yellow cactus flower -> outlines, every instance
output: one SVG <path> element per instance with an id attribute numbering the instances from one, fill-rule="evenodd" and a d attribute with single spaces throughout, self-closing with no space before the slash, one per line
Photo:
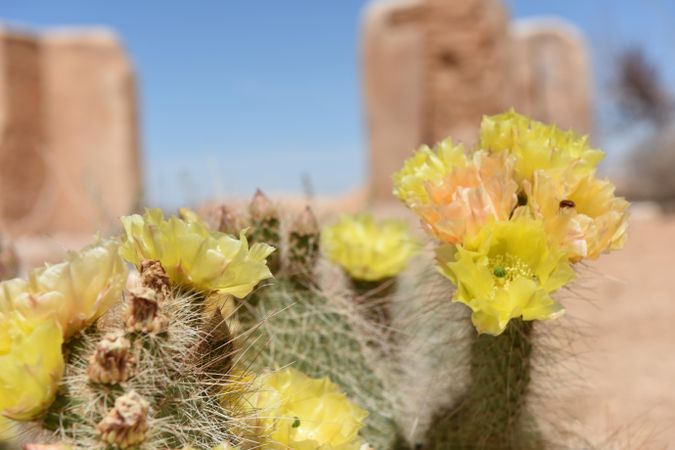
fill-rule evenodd
<path id="1" fill-rule="evenodd" d="M 438 183 L 427 184 L 428 204 L 412 208 L 420 217 L 424 226 L 435 236 L 444 243 L 453 244 L 461 243 L 466 236 L 473 235 L 488 222 L 494 220 L 507 220 L 517 204 L 517 185 L 513 180 L 512 160 L 505 155 L 490 155 L 482 151 L 473 153 L 471 160 L 462 167 L 457 167 Z"/>
<path id="2" fill-rule="evenodd" d="M 63 338 L 62 330 L 58 323 L 52 319 L 46 320 L 37 324 L 24 318 L 17 312 L 0 313 L 0 386 L 0 415 L 14 420 L 23 421 L 31 420 L 39 416 L 54 400 L 64 369 L 64 361 L 61 349 Z"/>
<path id="3" fill-rule="evenodd" d="M 464 167 L 468 162 L 462 145 L 453 145 L 452 140 L 449 138 L 437 144 L 433 151 L 426 145 L 420 147 L 410 159 L 406 160 L 401 170 L 393 174 L 393 193 L 410 208 L 428 204 L 430 199 L 427 190 L 427 184 L 438 183 L 457 167 Z"/>
<path id="4" fill-rule="evenodd" d="M 119 244 L 114 240 L 103 240 L 78 252 L 68 252 L 64 262 L 39 268 L 30 272 L 27 280 L 15 279 L 0 283 L 0 312 L 15 310 L 19 312 L 29 321 L 41 322 L 49 317 L 54 317 L 61 326 L 66 340 L 88 326 L 105 313 L 114 304 L 122 300 L 122 294 L 128 274 L 128 267 L 119 254 Z"/>
<path id="5" fill-rule="evenodd" d="M 129 261 L 138 266 L 142 260 L 159 260 L 173 283 L 206 292 L 217 292 L 241 298 L 249 294 L 257 283 L 272 276 L 266 264 L 266 258 L 274 251 L 273 247 L 263 243 L 257 243 L 249 247 L 244 233 L 240 233 L 240 239 L 222 233 L 209 231 L 201 221 L 185 221 L 173 216 L 166 221 L 160 209 L 150 209 L 143 216 L 133 215 L 121 218 L 126 234 L 126 241 L 122 248 L 122 255 Z"/>
<path id="6" fill-rule="evenodd" d="M 564 311 L 563 307 L 549 295 L 574 278 L 575 274 L 568 262 L 565 253 L 550 244 L 542 221 L 522 216 L 510 221 L 493 222 L 487 225 L 475 236 L 467 239 L 463 245 L 443 247 L 437 252 L 441 272 L 458 287 L 452 301 L 464 303 L 472 309 L 472 322 L 479 333 L 498 335 L 504 331 L 510 319 L 520 317 L 526 320 L 545 320 L 560 316 Z"/>
<path id="7" fill-rule="evenodd" d="M 254 384 L 255 388 L 248 396 L 247 403 L 257 414 L 257 424 L 261 429 L 264 439 L 261 448 L 267 450 L 358 450 L 362 444 L 358 434 L 368 413 L 352 402 L 327 378 L 314 379 L 293 368 L 288 368 L 281 371 L 260 376 Z"/>
<path id="8" fill-rule="evenodd" d="M 625 199 L 614 196 L 614 187 L 608 179 L 601 180 L 591 176 L 577 177 L 569 170 L 549 172 L 535 172 L 533 184 L 526 183 L 525 188 L 528 198 L 528 208 L 535 217 L 543 219 L 549 237 L 568 253 L 571 261 L 576 262 L 583 258 L 596 259 L 601 253 L 622 248 L 626 238 L 629 204 Z"/>
<path id="9" fill-rule="evenodd" d="M 565 132 L 552 125 L 547 125 L 530 119 L 517 113 L 513 109 L 505 113 L 492 116 L 485 116 L 482 121 L 480 129 L 480 148 L 492 152 L 508 152 L 516 157 L 515 170 L 519 182 L 525 180 L 531 180 L 535 171 L 572 167 L 577 175 L 589 175 L 594 173 L 597 165 L 604 158 L 604 152 L 590 147 L 586 136 L 579 136 L 571 131 Z"/>
<path id="10" fill-rule="evenodd" d="M 405 222 L 397 220 L 384 220 L 379 223 L 369 214 L 358 214 L 356 215 L 343 215 L 337 223 L 323 229 L 321 235 L 323 252 L 330 260 L 339 265 L 354 279 L 364 281 L 376 281 L 395 276 L 405 269 L 416 248 Z"/>

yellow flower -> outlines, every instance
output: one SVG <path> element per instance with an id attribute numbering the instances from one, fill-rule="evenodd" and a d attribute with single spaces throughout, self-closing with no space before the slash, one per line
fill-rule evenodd
<path id="1" fill-rule="evenodd" d="M 604 152 L 590 147 L 586 136 L 581 137 L 571 131 L 565 132 L 552 125 L 548 125 L 529 119 L 511 110 L 502 114 L 483 118 L 480 130 L 480 145 L 482 149 L 492 152 L 507 151 L 516 157 L 515 168 L 518 181 L 531 180 L 535 171 L 571 167 L 577 175 L 590 175 L 594 173 L 597 165 L 604 157 Z"/>
<path id="2" fill-rule="evenodd" d="M 437 144 L 433 151 L 426 145 L 419 148 L 412 157 L 406 160 L 401 170 L 393 175 L 393 193 L 410 208 L 428 204 L 429 198 L 426 185 L 438 183 L 457 167 L 464 167 L 467 162 L 465 153 L 462 145 L 453 145 L 452 140 L 449 138 Z"/>
<path id="3" fill-rule="evenodd" d="M 412 208 L 420 217 L 424 226 L 442 242 L 453 244 L 461 243 L 466 236 L 473 235 L 488 222 L 494 220 L 507 220 L 517 203 L 516 193 L 518 186 L 513 180 L 512 160 L 504 155 L 491 155 L 479 150 L 473 154 L 471 159 L 462 167 L 456 167 L 440 182 L 427 184 L 428 204 Z"/>
<path id="4" fill-rule="evenodd" d="M 416 249 L 405 222 L 396 220 L 387 220 L 377 223 L 370 214 L 359 214 L 357 215 L 343 215 L 337 223 L 322 230 L 322 246 L 324 254 L 332 261 L 341 266 L 353 279 L 365 281 L 375 281 L 398 275 L 405 268 Z"/>
<path id="5" fill-rule="evenodd" d="M 466 240 L 462 246 L 443 247 L 437 252 L 441 272 L 457 286 L 453 301 L 464 303 L 473 310 L 472 321 L 478 332 L 497 335 L 504 331 L 510 319 L 520 317 L 526 320 L 545 320 L 560 316 L 564 311 L 561 305 L 551 298 L 550 294 L 574 278 L 574 273 L 569 264 L 565 253 L 550 244 L 541 221 L 522 216 L 510 221 L 493 222 L 482 229 L 479 234 Z"/>
<path id="6" fill-rule="evenodd" d="M 119 254 L 119 244 L 113 240 L 104 240 L 76 252 L 68 252 L 64 262 L 33 270 L 29 273 L 28 280 L 14 279 L 0 283 L 0 312 L 19 311 L 28 321 L 41 322 L 53 316 L 61 326 L 66 340 L 92 323 L 106 312 L 112 305 L 121 300 L 128 273 L 127 265 Z"/>
<path id="7" fill-rule="evenodd" d="M 352 402 L 327 378 L 313 379 L 294 369 L 288 368 L 281 371 L 261 376 L 254 382 L 255 389 L 249 394 L 248 403 L 253 410 L 257 411 L 258 423 L 262 428 L 265 439 L 261 449 L 288 450 L 358 450 L 362 443 L 358 434 L 368 413 Z"/>
<path id="8" fill-rule="evenodd" d="M 201 221 L 185 221 L 173 216 L 166 221 L 160 209 L 150 209 L 143 216 L 137 215 L 123 217 L 122 220 L 126 234 L 126 241 L 122 248 L 122 256 L 137 266 L 143 260 L 160 260 L 172 282 L 205 292 L 215 291 L 241 298 L 249 294 L 257 283 L 272 276 L 266 264 L 266 258 L 274 251 L 273 247 L 263 243 L 256 243 L 250 247 L 243 232 L 238 239 L 222 233 L 209 231 Z"/>
<path id="9" fill-rule="evenodd" d="M 58 323 L 51 319 L 36 324 L 25 319 L 17 312 L 0 313 L 0 386 L 0 415 L 15 420 L 24 421 L 34 419 L 46 410 L 54 399 L 64 370 L 64 362 L 61 350 L 63 339 L 62 331 Z"/>
<path id="10" fill-rule="evenodd" d="M 525 188 L 528 198 L 528 208 L 535 217 L 543 219 L 549 237 L 568 253 L 571 261 L 576 262 L 584 258 L 594 259 L 604 252 L 621 248 L 625 242 L 628 216 L 628 203 L 625 199 L 614 197 L 614 187 L 609 180 L 599 180 L 592 176 L 577 177 L 570 170 L 535 172 L 533 184 L 526 183 Z"/>

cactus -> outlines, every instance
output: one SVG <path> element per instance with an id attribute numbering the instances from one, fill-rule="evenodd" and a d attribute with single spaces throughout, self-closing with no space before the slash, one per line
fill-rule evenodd
<path id="1" fill-rule="evenodd" d="M 288 234 L 288 245 L 287 254 L 286 275 L 295 283 L 298 288 L 309 288 L 315 284 L 314 277 L 314 272 L 319 253 L 319 238 L 320 234 L 318 224 L 311 208 L 308 205 L 304 210 L 293 222 L 290 230 Z"/>
<path id="2" fill-rule="evenodd" d="M 226 385 L 231 393 L 235 391 L 227 374 L 233 354 L 228 346 L 231 337 L 215 336 L 223 327 L 223 320 L 204 320 L 202 313 L 204 297 L 199 294 L 168 286 L 166 275 L 157 261 L 144 261 L 141 266 L 142 287 L 128 291 L 123 310 L 114 310 L 100 320 L 97 327 L 90 329 L 68 344 L 68 363 L 61 393 L 43 420 L 44 427 L 55 430 L 59 440 L 75 449 L 141 448 L 146 449 L 179 449 L 191 444 L 197 449 L 208 449 L 226 442 L 236 445 L 240 439 L 231 432 L 233 412 L 220 405 L 219 390 Z"/>
<path id="3" fill-rule="evenodd" d="M 370 413 L 361 434 L 362 438 L 375 448 L 385 450 L 391 447 L 396 434 L 392 405 L 384 383 L 375 370 L 377 349 L 384 340 L 381 330 L 364 321 L 351 301 L 349 292 L 327 292 L 320 287 L 318 267 L 320 231 L 312 209 L 307 207 L 298 215 L 290 217 L 286 228 L 282 226 L 268 199 L 258 190 L 250 208 L 254 230 L 252 235 L 272 238 L 281 246 L 279 254 L 283 257 L 276 281 L 255 291 L 238 309 L 237 315 L 241 322 L 241 337 L 246 339 L 240 365 L 258 373 L 290 366 L 311 377 L 327 377 L 339 386 L 348 397 Z M 288 236 L 281 236 L 279 229 L 285 229 Z"/>
<path id="4" fill-rule="evenodd" d="M 427 435 L 425 449 L 514 449 L 539 449 L 544 446 L 543 439 L 538 432 L 535 420 L 529 413 L 533 342 L 532 338 L 533 322 L 512 319 L 504 333 L 497 336 L 471 334 L 469 386 L 459 403 L 436 413 L 432 420 L 432 425 Z"/>
<path id="5" fill-rule="evenodd" d="M 351 306 L 347 295 L 328 295 L 315 290 L 298 290 L 292 281 L 282 280 L 266 288 L 260 295 L 258 305 L 249 308 L 244 328 L 250 330 L 251 347 L 245 354 L 247 364 L 254 371 L 262 371 L 289 365 L 313 377 L 328 376 L 350 398 L 370 413 L 362 433 L 362 438 L 376 449 L 389 449 L 396 434 L 396 426 L 393 417 L 393 408 L 383 381 L 374 369 L 374 349 L 383 338 L 377 330 L 365 324 Z M 372 334 L 366 339 L 366 330 Z"/>
<path id="6" fill-rule="evenodd" d="M 292 448 L 358 448 L 365 444 L 359 432 L 367 413 L 352 400 L 369 407 L 373 420 L 384 416 L 378 412 L 389 411 L 385 403 L 374 403 L 385 397 L 382 384 L 369 367 L 362 343 L 352 329 L 348 314 L 334 309 L 311 288 L 319 229 L 307 227 L 306 217 L 295 230 L 300 243 L 292 266 L 308 276 L 301 286 L 285 271 L 279 281 L 255 292 L 261 301 L 258 308 L 243 302 L 248 315 L 240 314 L 248 326 L 243 330 L 232 315 L 235 299 L 250 296 L 257 283 L 272 276 L 265 261 L 273 249 L 262 242 L 249 246 L 243 233 L 239 238 L 207 230 L 195 215 L 184 209 L 182 220 L 175 217 L 165 219 L 160 211 L 152 210 L 122 219 L 126 235 L 122 246 L 114 239 L 70 256 L 68 262 L 31 274 L 31 284 L 18 279 L 0 291 L 8 298 L 0 298 L 0 318 L 19 328 L 24 335 L 11 336 L 8 360 L 24 365 L 21 348 L 43 351 L 46 342 L 52 342 L 53 363 L 23 383 L 21 373 L 12 370 L 3 392 L 16 393 L 30 381 L 47 379 L 34 395 L 5 399 L 1 413 L 10 412 L 25 421 L 33 420 L 43 432 L 30 438 L 27 448 L 184 450 L 275 448 L 288 444 Z M 309 332 L 290 324 L 300 317 L 280 310 L 279 320 L 265 320 L 270 309 L 283 309 L 298 301 L 310 308 L 300 309 L 301 321 L 309 314 Z M 283 346 L 266 358 L 248 358 L 262 353 L 257 340 L 241 345 L 243 338 L 256 335 L 270 336 Z M 128 272 L 122 256 L 139 270 L 136 282 L 123 291 Z M 340 408 L 340 424 L 328 422 L 323 408 Z M 269 373 L 288 364 L 292 355 L 304 360 L 292 371 Z M 299 353 L 289 353 L 291 340 L 307 346 Z M 386 423 L 371 422 L 371 427 L 386 437 Z M 55 302 L 45 302 L 53 298 L 63 298 L 60 309 L 53 310 Z M 278 383 L 287 378 L 296 382 L 290 387 Z M 18 320 L 24 312 L 36 323 Z M 304 385 L 313 392 L 310 399 L 303 394 Z M 276 389 L 278 397 L 269 397 L 268 389 Z"/>

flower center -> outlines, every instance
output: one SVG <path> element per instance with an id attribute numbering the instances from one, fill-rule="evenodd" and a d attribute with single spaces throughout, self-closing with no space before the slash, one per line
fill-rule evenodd
<path id="1" fill-rule="evenodd" d="M 535 277 L 530 267 L 519 258 L 508 254 L 500 254 L 489 259 L 489 267 L 495 279 L 497 285 L 501 287 L 507 287 L 514 279 L 522 277 L 534 279 Z"/>

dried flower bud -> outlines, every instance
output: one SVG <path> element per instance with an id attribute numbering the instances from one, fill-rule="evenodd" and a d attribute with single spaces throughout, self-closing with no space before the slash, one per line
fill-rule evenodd
<path id="1" fill-rule="evenodd" d="M 97 383 L 110 384 L 115 384 L 127 381 L 132 375 L 135 365 L 135 360 L 133 356 L 130 352 L 131 346 L 130 341 L 119 334 L 107 334 L 96 346 L 96 350 L 89 360 L 88 375 L 90 380 Z"/>
<path id="2" fill-rule="evenodd" d="M 144 442 L 148 428 L 147 418 L 149 407 L 149 403 L 141 396 L 134 391 L 132 391 L 116 399 L 114 408 L 110 410 L 97 426 L 98 431 L 103 441 L 120 449 L 125 449 L 135 446 Z"/>
<path id="3" fill-rule="evenodd" d="M 129 290 L 130 298 L 125 315 L 127 330 L 155 334 L 165 331 L 169 322 L 167 317 L 161 313 L 159 304 L 157 291 L 147 287 L 142 287 Z"/>
<path id="4" fill-rule="evenodd" d="M 166 272 L 160 262 L 156 260 L 143 260 L 140 264 L 140 272 L 141 284 L 146 287 L 154 290 L 159 296 L 158 301 L 162 301 L 168 294 L 170 290 L 170 282 Z"/>

